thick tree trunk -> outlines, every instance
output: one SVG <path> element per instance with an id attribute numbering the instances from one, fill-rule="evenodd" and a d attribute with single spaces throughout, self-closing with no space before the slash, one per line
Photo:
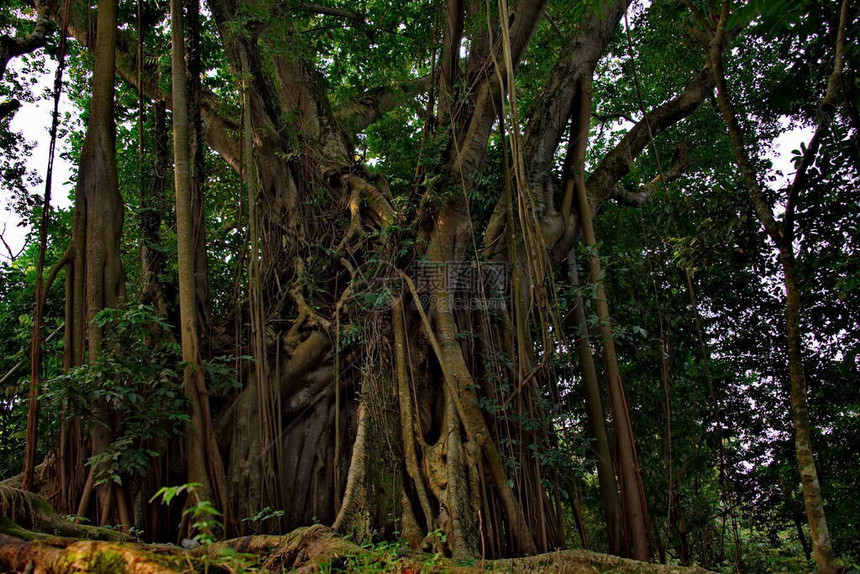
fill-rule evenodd
<path id="1" fill-rule="evenodd" d="M 85 359 L 93 365 L 100 357 L 102 330 L 94 320 L 96 314 L 103 309 L 117 307 L 124 298 L 124 283 L 120 252 L 120 244 L 123 219 L 122 202 L 118 189 L 115 153 L 115 134 L 113 89 L 116 52 L 116 29 L 117 9 L 115 0 L 103 0 L 99 5 L 97 26 L 98 32 L 92 81 L 89 122 L 82 150 L 76 194 L 71 246 L 74 255 L 67 277 L 66 340 L 64 367 L 68 369 L 80 365 Z M 67 505 L 76 506 L 83 486 L 83 465 L 86 455 L 78 425 L 75 421 L 64 421 L 61 432 L 62 456 L 60 482 L 68 491 L 64 497 Z M 103 452 L 113 441 L 113 420 L 104 401 L 96 401 L 91 412 L 98 422 L 92 426 L 92 454 Z M 125 500 L 108 485 L 99 486 L 100 514 L 104 520 L 110 518 L 109 510 L 114 508 L 122 519 L 128 516 Z"/>
<path id="2" fill-rule="evenodd" d="M 535 544 L 522 505 L 513 489 L 495 436 L 476 403 L 469 362 L 455 335 L 459 331 L 454 316 L 433 310 L 433 323 L 405 346 L 412 361 L 418 360 L 428 339 L 438 340 L 439 353 L 413 368 L 432 372 L 412 380 L 414 400 L 400 393 L 401 431 L 413 409 L 416 422 L 412 447 L 407 440 L 389 443 L 392 420 L 388 420 L 384 388 L 403 388 L 403 380 L 386 380 L 384 374 L 398 362 L 384 343 L 390 324 L 353 314 L 341 316 L 372 333 L 374 343 L 360 355 L 352 353 L 334 359 L 329 354 L 337 336 L 332 330 L 335 305 L 308 293 L 301 279 L 305 266 L 319 256 L 308 244 L 307 236 L 321 243 L 329 241 L 348 263 L 325 271 L 348 280 L 349 262 L 380 248 L 371 242 L 361 245 L 363 231 L 391 220 L 390 196 L 383 181 L 353 163 L 348 141 L 329 109 L 317 76 L 304 62 L 276 57 L 264 65 L 254 44 L 237 41 L 229 46 L 235 65 L 246 82 L 246 152 L 253 152 L 253 163 L 245 162 L 244 176 L 260 195 L 251 201 L 268 207 L 252 219 L 260 261 L 257 303 L 264 313 L 252 321 L 255 357 L 268 368 L 265 385 L 274 386 L 274 395 L 262 387 L 256 366 L 236 410 L 219 423 L 219 428 L 247 429 L 246 412 L 259 421 L 270 411 L 278 417 L 279 443 L 266 439 L 263 430 L 250 429 L 260 446 L 234 440 L 230 482 L 250 492 L 251 480 L 263 477 L 274 447 L 285 460 L 277 494 L 261 492 L 260 508 L 280 496 L 289 527 L 311 519 L 330 520 L 336 517 L 338 527 L 366 532 L 368 526 L 384 531 L 390 528 L 383 513 L 371 507 L 376 503 L 400 505 L 401 482 L 418 520 L 428 532 L 443 524 L 453 553 L 473 556 L 478 550 L 479 508 L 485 521 L 494 520 L 495 553 L 534 552 Z M 462 120 L 475 138 L 460 155 L 452 143 L 452 161 L 444 169 L 452 179 L 461 172 L 475 178 L 483 159 L 494 114 L 490 99 L 499 97 L 498 82 L 482 78 L 474 114 Z M 331 229 L 317 212 L 307 212 L 302 200 L 319 187 L 329 190 L 334 204 L 350 210 L 351 221 L 347 229 Z M 519 59 L 543 6 L 517 14 L 512 50 Z M 466 227 L 460 224 L 433 256 L 443 262 L 462 262 Z M 399 469 L 385 462 L 367 465 L 367 453 L 389 452 L 415 451 L 415 460 Z M 282 110 L 294 111 L 292 129 L 303 133 L 299 155 L 277 127 L 282 121 Z M 528 498 L 532 516 L 539 516 L 543 501 L 526 487 L 541 492 L 539 474 L 536 487 L 516 486 Z M 218 21 L 227 21 L 235 7 L 227 0 L 213 4 L 213 11 Z M 426 392 L 441 405 L 438 411 L 425 406 Z M 463 222 L 455 212 L 459 204 L 439 215 Z M 304 497 L 300 494 L 313 482 L 324 487 Z M 339 484 L 345 492 L 325 491 L 325 486 Z M 360 390 L 363 404 L 357 409 L 353 398 Z M 321 432 L 338 420 L 334 433 Z M 295 281 L 289 292 L 279 282 Z M 404 320 L 415 326 L 414 311 Z M 266 76 L 273 70 L 278 83 Z M 237 152 L 222 144 L 221 151 Z M 477 70 L 486 62 L 475 60 Z M 338 479 L 327 469 L 336 468 Z M 340 459 L 331 463 L 336 450 Z M 283 159 L 298 156 L 302 161 Z"/>

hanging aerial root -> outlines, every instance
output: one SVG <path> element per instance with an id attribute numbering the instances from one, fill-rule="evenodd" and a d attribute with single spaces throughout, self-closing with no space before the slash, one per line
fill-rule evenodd
<path id="1" fill-rule="evenodd" d="M 342 530 L 347 527 L 349 521 L 354 520 L 356 511 L 360 506 L 361 491 L 363 490 L 366 473 L 366 465 L 367 453 L 366 449 L 367 425 L 366 407 L 363 401 L 358 405 L 358 421 L 352 456 L 348 473 L 342 505 L 332 526 L 333 530 Z"/>
<path id="2" fill-rule="evenodd" d="M 401 431 L 407 473 L 412 480 L 426 521 L 428 531 L 435 529 L 435 516 L 419 466 L 416 451 L 416 443 L 415 438 L 417 426 L 414 419 L 412 396 L 409 383 L 407 349 L 408 342 L 406 332 L 402 301 L 398 301 L 393 308 L 393 315 L 397 385 L 400 411 Z"/>
<path id="3" fill-rule="evenodd" d="M 348 203 L 351 219 L 342 239 L 336 250 L 340 252 L 348 247 L 353 238 L 363 232 L 363 225 L 362 210 L 372 226 L 379 227 L 392 223 L 394 219 L 394 211 L 387 195 L 385 186 L 381 190 L 376 186 L 370 183 L 363 177 L 354 174 L 342 175 L 343 184 L 349 191 Z"/>
<path id="4" fill-rule="evenodd" d="M 464 363 L 459 345 L 453 342 L 454 324 L 453 317 L 450 313 L 443 310 L 437 314 L 437 319 L 444 323 L 439 327 L 440 337 L 437 337 L 428 317 L 419 304 L 417 310 L 420 316 L 429 342 L 438 360 L 449 395 L 452 399 L 458 415 L 466 431 L 467 439 L 483 452 L 489 471 L 503 504 L 507 520 L 520 551 L 525 554 L 533 554 L 537 552 L 537 548 L 521 508 L 509 484 L 503 459 L 497 448 L 477 403 L 477 398 L 469 388 L 474 385 L 474 381 Z M 413 281 L 406 274 L 399 272 L 401 277 L 415 300 L 419 301 L 419 295 Z M 445 340 L 440 341 L 444 333 Z"/>

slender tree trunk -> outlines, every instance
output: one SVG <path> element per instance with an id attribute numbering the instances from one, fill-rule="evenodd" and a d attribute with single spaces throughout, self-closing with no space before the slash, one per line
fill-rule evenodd
<path id="1" fill-rule="evenodd" d="M 809 417 L 805 376 L 802 359 L 802 349 L 800 319 L 800 286 L 793 246 L 787 245 L 780 248 L 780 260 L 783 270 L 786 293 L 786 329 L 790 377 L 790 394 L 791 416 L 795 432 L 795 442 L 796 456 L 801 477 L 802 489 L 814 552 L 819 573 L 824 574 L 835 572 L 834 553 L 831 545 L 818 476 L 813 454 L 810 422 Z"/>
<path id="2" fill-rule="evenodd" d="M 30 386 L 29 390 L 26 435 L 26 446 L 22 487 L 25 491 L 33 489 L 38 444 L 38 429 L 39 397 L 41 381 L 42 335 L 46 292 L 50 287 L 50 279 L 47 286 L 43 283 L 43 275 L 48 236 L 48 227 L 50 222 L 53 169 L 59 119 L 59 107 L 65 63 L 66 31 L 63 25 L 59 49 L 60 53 L 54 84 L 54 102 L 50 132 L 49 156 L 46 176 L 42 215 L 39 227 L 39 250 L 38 254 L 30 361 Z M 37 28 L 42 26 L 42 14 L 40 18 Z M 4 70 L 0 69 L 0 79 Z M 67 253 L 62 260 L 67 261 Z"/>
<path id="3" fill-rule="evenodd" d="M 50 215 L 50 183 L 45 196 L 39 234 L 40 238 L 34 299 L 33 325 L 31 339 L 30 366 L 30 382 L 28 398 L 26 429 L 26 442 L 22 486 L 23 490 L 32 490 L 34 485 L 34 478 L 37 455 L 38 441 L 38 429 L 39 399 L 41 380 L 42 333 L 44 318 L 45 287 L 43 279 L 44 262 L 47 243 L 47 235 L 48 219 Z"/>
<path id="4" fill-rule="evenodd" d="M 794 216 L 798 199 L 805 182 L 806 171 L 813 162 L 819 147 L 821 130 L 828 118 L 832 117 L 843 66 L 843 54 L 849 2 L 844 0 L 841 5 L 833 69 L 821 107 L 822 123 L 805 149 L 793 181 L 788 187 L 785 214 L 781 222 L 777 221 L 774 212 L 759 183 L 755 170 L 746 150 L 742 133 L 726 80 L 723 55 L 730 12 L 730 1 L 723 0 L 717 28 L 710 48 L 709 59 L 717 90 L 718 105 L 729 135 L 731 148 L 758 219 L 778 250 L 786 293 L 786 324 L 787 350 L 790 379 L 790 410 L 795 436 L 795 446 L 806 510 L 818 572 L 822 574 L 832 574 L 836 569 L 813 452 L 805 376 L 803 366 L 800 315 L 800 280 L 797 269 L 794 242 Z"/>
<path id="5" fill-rule="evenodd" d="M 576 339 L 577 348 L 582 373 L 586 411 L 590 430 L 595 439 L 594 446 L 597 467 L 600 498 L 606 518 L 607 536 L 610 553 L 618 555 L 623 551 L 621 511 L 618 498 L 618 487 L 612 463 L 612 455 L 606 427 L 606 421 L 599 387 L 597 371 L 594 360 L 582 297 L 577 295 L 574 311 L 574 319 L 578 332 Z M 568 253 L 568 277 L 575 290 L 580 286 L 576 266 L 574 248 Z"/>
<path id="6" fill-rule="evenodd" d="M 202 72 L 200 45 L 200 0 L 189 0 L 187 4 L 188 22 L 187 30 L 188 44 L 188 51 L 187 55 L 188 69 L 190 132 L 189 136 L 192 165 L 190 189 L 193 225 L 195 286 L 196 294 L 198 332 L 201 338 L 201 352 L 208 353 L 209 339 L 208 334 L 210 322 L 210 303 L 209 280 L 205 230 L 205 141 L 201 111 L 203 93 L 201 76 Z"/>
<path id="7" fill-rule="evenodd" d="M 593 223 L 591 207 L 586 189 L 584 167 L 586 132 L 580 135 L 581 144 L 576 146 L 576 157 L 574 161 L 576 191 L 581 225 L 585 242 L 589 252 L 590 278 L 596 289 L 595 308 L 600 327 L 611 410 L 618 449 L 618 457 L 622 504 L 627 518 L 627 524 L 632 557 L 644 561 L 649 561 L 651 557 L 648 529 L 648 514 L 627 400 L 619 368 L 607 299 L 603 284 L 602 273 Z M 576 125 L 585 131 L 589 125 L 591 110 L 591 75 L 585 75 L 581 83 L 582 100 Z"/>
<path id="8" fill-rule="evenodd" d="M 203 485 L 196 493 L 199 499 L 210 499 L 220 511 L 227 515 L 223 465 L 214 437 L 203 368 L 198 345 L 196 291 L 194 255 L 193 215 L 191 205 L 191 162 L 189 144 L 189 125 L 182 4 L 182 0 L 171 0 L 172 80 L 176 213 L 182 355 L 186 365 L 183 376 L 186 395 L 191 405 L 191 416 L 186 428 L 186 443 L 188 480 Z"/>

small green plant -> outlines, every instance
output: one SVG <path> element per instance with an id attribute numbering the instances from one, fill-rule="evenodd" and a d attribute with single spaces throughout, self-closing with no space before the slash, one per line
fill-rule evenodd
<path id="1" fill-rule="evenodd" d="M 232 548 L 227 547 L 220 549 L 217 555 L 213 560 L 214 564 L 232 574 L 262 572 L 259 563 L 259 557 L 253 554 L 240 552 Z"/>
<path id="2" fill-rule="evenodd" d="M 193 521 L 192 526 L 193 530 L 197 531 L 193 538 L 203 545 L 208 545 L 215 541 L 215 537 L 213 533 L 223 530 L 224 525 L 219 519 L 223 514 L 215 508 L 209 500 L 199 500 L 194 505 L 190 506 L 183 511 L 183 515 L 189 515 Z"/>
<path id="3" fill-rule="evenodd" d="M 129 528 L 129 534 L 134 537 L 137 542 L 140 543 L 142 542 L 142 538 L 144 531 L 135 527 L 134 525 Z"/>
<path id="4" fill-rule="evenodd" d="M 326 574 L 340 572 L 380 573 L 403 571 L 404 559 L 410 548 L 405 540 L 399 539 L 392 541 L 385 541 L 374 543 L 368 542 L 361 545 L 361 549 L 352 554 L 344 556 L 328 564 L 322 566 L 321 571 Z"/>
<path id="5" fill-rule="evenodd" d="M 266 506 L 256 514 L 253 516 L 242 519 L 242 522 L 247 522 L 252 524 L 255 532 L 259 532 L 263 522 L 273 519 L 279 519 L 285 515 L 284 510 L 275 510 L 268 506 Z"/>
<path id="6" fill-rule="evenodd" d="M 236 356 L 225 355 L 213 357 L 203 362 L 209 387 L 212 394 L 218 396 L 223 396 L 236 389 L 242 386 L 236 379 L 237 366 L 237 361 L 254 361 L 254 358 L 250 356 Z"/>
<path id="7" fill-rule="evenodd" d="M 173 499 L 185 492 L 192 492 L 195 488 L 202 487 L 201 483 L 194 482 L 181 485 L 169 487 L 167 486 L 160 488 L 150 500 L 150 503 L 155 501 L 159 498 L 161 498 L 163 504 L 168 505 L 172 502 Z"/>
<path id="8" fill-rule="evenodd" d="M 428 533 L 425 539 L 434 546 L 437 544 L 444 545 L 447 541 L 447 532 L 440 528 L 432 531 Z"/>
<path id="9" fill-rule="evenodd" d="M 193 539 L 203 545 L 208 545 L 216 540 L 215 533 L 223 530 L 224 525 L 220 520 L 222 514 L 209 500 L 201 499 L 194 494 L 196 490 L 200 488 L 202 484 L 194 482 L 177 486 L 161 487 L 149 501 L 153 502 L 160 498 L 163 504 L 169 505 L 177 496 L 183 493 L 196 497 L 196 502 L 187 506 L 182 514 L 191 520 L 192 529 L 195 533 Z"/>
<path id="10" fill-rule="evenodd" d="M 259 512 L 254 516 L 243 519 L 243 522 L 261 522 L 268 519 L 273 518 L 281 518 L 284 514 L 284 510 L 274 510 L 270 507 L 266 506 Z"/>

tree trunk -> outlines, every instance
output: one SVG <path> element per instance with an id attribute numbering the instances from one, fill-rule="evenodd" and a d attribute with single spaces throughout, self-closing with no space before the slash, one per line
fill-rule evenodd
<path id="1" fill-rule="evenodd" d="M 583 237 L 587 248 L 591 282 L 595 285 L 595 309 L 600 326 L 610 404 L 617 443 L 622 506 L 625 512 L 632 557 L 644 561 L 650 561 L 651 551 L 648 532 L 648 514 L 627 400 L 619 368 L 607 299 L 603 284 L 602 273 L 593 223 L 591 205 L 586 189 L 584 169 L 585 143 L 577 146 L 577 156 L 574 161 L 576 192 Z M 579 137 L 586 142 L 591 112 L 591 77 L 583 77 L 581 86 L 582 102 L 579 112 L 580 116 L 575 124 L 581 131 Z"/>
<path id="2" fill-rule="evenodd" d="M 92 85 L 89 120 L 82 150 L 76 192 L 72 237 L 73 258 L 67 275 L 66 340 L 64 367 L 68 369 L 82 364 L 84 360 L 94 365 L 100 357 L 102 330 L 93 319 L 101 309 L 118 307 L 124 297 L 124 280 L 120 254 L 120 244 L 123 219 L 123 203 L 118 191 L 115 151 L 114 94 L 117 7 L 115 0 L 103 0 L 99 5 L 97 25 L 98 31 Z M 62 456 L 60 482 L 68 490 L 64 497 L 66 503 L 76 509 L 83 485 L 83 466 L 86 451 L 77 422 L 64 420 L 61 431 Z M 113 441 L 113 420 L 105 401 L 96 401 L 91 412 L 98 422 L 92 426 L 92 455 L 102 453 Z M 124 499 L 116 496 L 109 485 L 102 485 L 99 489 L 100 513 L 105 518 L 107 509 L 114 508 L 123 516 L 127 516 Z"/>
<path id="3" fill-rule="evenodd" d="M 186 448 L 188 480 L 203 485 L 195 493 L 199 500 L 210 500 L 229 520 L 223 466 L 214 436 L 205 379 L 205 373 L 198 344 L 193 215 L 191 205 L 191 161 L 189 147 L 189 126 L 182 0 L 171 0 L 172 75 L 175 193 L 176 199 L 177 241 L 182 354 L 185 365 L 183 377 L 186 396 L 191 404 L 191 417 L 186 426 Z"/>
<path id="4" fill-rule="evenodd" d="M 622 528 L 621 511 L 618 498 L 618 487 L 612 463 L 612 457 L 598 380 L 583 302 L 581 295 L 577 294 L 574 311 L 574 319 L 578 332 L 576 339 L 577 348 L 585 394 L 585 403 L 589 427 L 595 440 L 594 445 L 594 452 L 596 459 L 601 504 L 605 513 L 609 553 L 620 555 L 624 546 L 630 543 L 622 543 Z M 577 290 L 580 286 L 576 267 L 575 250 L 571 249 L 568 256 L 568 274 L 572 287 Z"/>
<path id="5" fill-rule="evenodd" d="M 836 571 L 834 563 L 834 555 L 824 511 L 824 507 L 821 490 L 813 454 L 811 427 L 808 413 L 806 383 L 803 365 L 800 320 L 800 287 L 793 247 L 791 244 L 780 247 L 780 261 L 782 265 L 786 292 L 786 332 L 788 347 L 788 357 L 790 376 L 790 392 L 791 416 L 794 428 L 796 456 L 800 473 L 805 506 L 816 561 L 820 573 L 829 574 Z"/>
<path id="6" fill-rule="evenodd" d="M 807 169 L 813 163 L 819 147 L 821 129 L 832 115 L 842 70 L 849 1 L 844 0 L 841 4 L 833 68 L 821 106 L 821 121 L 809 145 L 805 148 L 794 179 L 787 189 L 787 198 L 782 222 L 778 222 L 772 206 L 762 190 L 752 163 L 745 148 L 744 139 L 728 87 L 724 67 L 724 53 L 731 2 L 723 0 L 716 30 L 710 46 L 709 60 L 716 85 L 718 105 L 729 135 L 731 148 L 758 219 L 779 252 L 786 292 L 786 326 L 787 349 L 790 383 L 790 411 L 795 434 L 794 441 L 807 517 L 809 524 L 816 564 L 820 573 L 829 574 L 835 572 L 834 554 L 829 535 L 818 476 L 814 460 L 803 361 L 800 317 L 801 309 L 800 279 L 797 269 L 794 242 L 794 216 Z"/>

